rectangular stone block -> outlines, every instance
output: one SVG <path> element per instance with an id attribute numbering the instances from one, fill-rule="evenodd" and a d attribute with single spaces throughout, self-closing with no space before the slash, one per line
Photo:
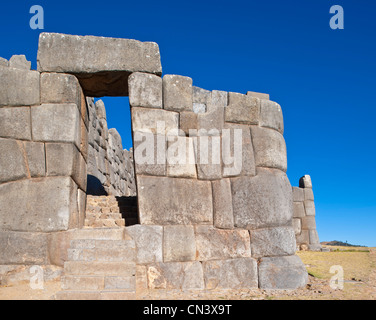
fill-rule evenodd
<path id="1" fill-rule="evenodd" d="M 285 257 L 273 257 L 263 258 L 259 266 L 259 287 L 262 289 L 295 289 L 300 288 L 305 286 L 308 280 L 308 274 L 304 265 L 298 256 L 287 256 Z"/>
<path id="2" fill-rule="evenodd" d="M 23 142 L 26 154 L 28 166 L 28 169 L 32 178 L 37 177 L 42 177 L 46 175 L 46 166 L 45 147 L 44 143 L 33 142 L 29 142 L 25 141 L 26 142 Z"/>
<path id="3" fill-rule="evenodd" d="M 163 226 L 136 225 L 126 228 L 126 233 L 135 241 L 136 249 L 136 258 L 137 264 L 147 264 L 159 262 L 163 262 Z"/>
<path id="4" fill-rule="evenodd" d="M 305 211 L 307 216 L 315 216 L 315 206 L 314 201 L 310 200 L 306 200 L 304 201 L 304 205 Z"/>
<path id="5" fill-rule="evenodd" d="M 304 191 L 304 200 L 308 200 L 309 202 L 309 200 L 313 201 L 314 200 L 314 196 L 313 191 L 311 188 L 305 188 Z"/>
<path id="6" fill-rule="evenodd" d="M 129 92 L 129 102 L 131 107 L 159 108 L 160 110 L 163 106 L 162 95 L 162 79 L 155 75 L 144 73 L 136 72 L 131 74 L 128 80 Z"/>
<path id="7" fill-rule="evenodd" d="M 194 261 L 196 257 L 196 246 L 194 228 L 193 226 L 175 225 L 168 226 L 164 226 L 163 248 L 164 258 L 164 262 L 175 262 Z"/>
<path id="8" fill-rule="evenodd" d="M 222 133 L 222 147 L 223 169 L 223 176 L 226 177 L 245 175 L 252 176 L 256 175 L 256 166 L 253 145 L 249 126 L 229 123 L 225 123 L 225 128 Z"/>
<path id="9" fill-rule="evenodd" d="M 31 140 L 30 112 L 30 107 L 13 107 L 7 108 L 3 107 L 5 108 L 0 108 L 0 137 L 6 138 L 10 138 L 24 140 Z"/>
<path id="10" fill-rule="evenodd" d="M 182 111 L 193 111 L 193 99 L 192 80 L 191 78 L 178 75 L 165 75 L 163 78 L 163 106 L 165 110 Z"/>
<path id="11" fill-rule="evenodd" d="M 165 135 L 173 135 L 178 133 L 179 125 L 179 113 L 175 112 L 157 109 L 145 108 L 134 107 L 131 109 L 132 119 L 132 126 L 133 132 L 137 132 L 137 131 L 156 134 Z"/>
<path id="12" fill-rule="evenodd" d="M 214 228 L 211 226 L 195 226 L 196 242 L 196 260 L 202 261 L 215 260 L 224 260 L 232 258 L 251 257 L 250 239 L 248 230 L 222 230 Z"/>
<path id="13" fill-rule="evenodd" d="M 250 289 L 258 287 L 258 282 L 257 261 L 252 258 L 236 258 L 238 259 L 222 260 L 206 261 L 202 263 L 204 272 L 205 284 L 205 288 L 209 290 L 214 289 Z"/>
<path id="14" fill-rule="evenodd" d="M 10 264 L 33 265 L 44 265 L 49 264 L 47 246 L 47 233 L 19 232 L 0 230 L 0 264 Z M 2 217 L 0 214 L 1 226 L 3 221 Z M 1 204 L 7 204 L 3 200 Z"/>
<path id="15" fill-rule="evenodd" d="M 304 200 L 304 189 L 298 187 L 294 187 L 292 188 L 293 190 L 293 201 L 296 202 L 303 202 Z"/>
<path id="16" fill-rule="evenodd" d="M 293 217 L 296 218 L 301 218 L 305 216 L 306 215 L 305 212 L 304 203 L 302 202 L 293 202 Z"/>
<path id="17" fill-rule="evenodd" d="M 239 93 L 229 92 L 228 97 L 228 105 L 225 110 L 225 121 L 243 124 L 258 124 L 260 115 L 260 99 L 242 94 Z"/>
<path id="18" fill-rule="evenodd" d="M 79 149 L 81 139 L 80 135 L 81 131 L 81 118 L 78 110 L 76 104 L 45 104 L 40 106 L 31 108 L 32 130 L 33 141 L 56 142 L 70 142 L 75 144 Z"/>
<path id="19" fill-rule="evenodd" d="M 295 235 L 299 235 L 300 234 L 302 229 L 301 228 L 301 219 L 299 218 L 294 218 L 292 222 L 295 234 Z"/>
<path id="20" fill-rule="evenodd" d="M 298 246 L 304 244 L 308 245 L 310 241 L 309 236 L 309 231 L 307 230 L 301 230 L 301 233 L 298 235 L 296 235 L 296 241 Z"/>
<path id="21" fill-rule="evenodd" d="M 279 169 L 286 172 L 287 168 L 287 161 L 286 144 L 283 136 L 278 132 L 274 130 L 266 128 L 262 128 L 257 126 L 251 126 L 252 139 L 254 148 L 256 165 L 258 167 L 266 167 Z"/>
<path id="22" fill-rule="evenodd" d="M 20 141 L 5 139 L 0 138 L 0 183 L 3 182 L 13 181 L 21 179 L 28 177 L 29 173 L 26 165 L 26 161 L 24 152 L 23 143 Z"/>
<path id="23" fill-rule="evenodd" d="M 17 181 L 0 185 L 0 202 L 2 205 L 0 208 L 0 224 L 3 229 L 16 231 L 47 232 L 63 231 L 77 226 L 72 225 L 71 221 L 77 213 L 77 187 L 71 178 L 67 177 L 48 177 L 44 178 Z"/>
<path id="24" fill-rule="evenodd" d="M 203 290 L 205 285 L 204 284 L 203 270 L 200 262 L 195 261 L 193 262 L 174 262 L 160 263 L 148 266 L 147 275 L 149 289 L 169 289 L 192 290 Z"/>
<path id="25" fill-rule="evenodd" d="M 247 94 L 249 96 L 255 97 L 256 98 L 268 100 L 270 99 L 270 95 L 268 94 L 256 92 L 250 91 L 248 91 Z"/>
<path id="26" fill-rule="evenodd" d="M 234 219 L 233 214 L 232 201 L 231 184 L 230 179 L 221 179 L 219 180 L 212 181 L 213 202 L 214 218 L 214 226 L 221 229 L 230 229 L 234 228 Z"/>
<path id="27" fill-rule="evenodd" d="M 278 131 L 279 133 L 283 134 L 284 130 L 283 114 L 280 105 L 275 102 L 267 100 L 262 99 L 261 101 L 260 124 L 261 127 L 265 127 L 274 129 Z"/>
<path id="28" fill-rule="evenodd" d="M 42 72 L 56 72 L 73 74 L 77 76 L 86 95 L 91 97 L 112 96 L 128 96 L 128 76 L 134 72 L 143 72 L 161 75 L 162 71 L 159 49 L 158 45 L 153 42 L 141 42 L 136 40 L 111 38 L 88 36 L 79 36 L 50 33 L 42 33 L 39 38 L 38 61 L 38 70 Z"/>
<path id="29" fill-rule="evenodd" d="M 199 181 L 190 179 L 138 176 L 137 183 L 140 223 L 143 224 L 208 224 L 213 222 L 213 213 L 211 183 L 208 181 Z"/>
<path id="30" fill-rule="evenodd" d="M 10 68 L 4 67 L 0 67 L 0 106 L 31 106 L 40 104 L 40 76 L 39 72 L 20 69 Z"/>
<path id="31" fill-rule="evenodd" d="M 312 230 L 316 229 L 316 224 L 315 217 L 313 216 L 308 216 L 301 218 L 302 224 L 302 229 L 305 230 Z"/>
<path id="32" fill-rule="evenodd" d="M 136 264 L 129 262 L 112 262 L 92 261 L 88 262 L 82 261 L 66 261 L 64 264 L 64 270 L 66 275 L 75 275 L 79 276 L 81 275 L 104 276 L 135 276 L 136 268 Z"/>
<path id="33" fill-rule="evenodd" d="M 197 178 L 196 165 L 195 155 L 194 148 L 194 138 L 183 137 L 179 136 L 168 136 L 167 139 L 167 175 L 171 177 L 186 178 Z"/>
<path id="34" fill-rule="evenodd" d="M 80 290 L 95 291 L 99 291 L 104 289 L 104 277 L 94 276 L 75 276 L 67 275 L 62 278 L 62 290 Z"/>
<path id="35" fill-rule="evenodd" d="M 275 227 L 290 224 L 293 216 L 292 207 L 292 189 L 286 174 L 278 170 L 258 168 L 258 175 L 254 177 L 247 177 L 231 178 L 234 219 L 235 227 L 250 229 L 257 229 L 269 227 Z"/>
<path id="36" fill-rule="evenodd" d="M 135 276 L 125 277 L 111 276 L 113 277 L 105 277 L 104 280 L 104 289 L 107 290 L 119 290 L 128 292 L 130 291 L 131 292 L 135 291 L 136 287 L 136 278 Z"/>
<path id="37" fill-rule="evenodd" d="M 198 120 L 198 114 L 194 112 L 185 111 L 181 111 L 183 112 L 180 112 L 180 119 L 179 128 L 186 134 L 184 135 L 192 137 L 198 135 L 198 127 L 199 129 Z"/>
<path id="38" fill-rule="evenodd" d="M 270 256 L 278 256 L 291 255 L 295 254 L 296 248 L 296 244 L 295 235 L 294 231 L 292 227 L 279 227 L 275 228 L 267 229 L 252 230 L 250 231 L 252 255 L 254 258 L 258 258 Z"/>

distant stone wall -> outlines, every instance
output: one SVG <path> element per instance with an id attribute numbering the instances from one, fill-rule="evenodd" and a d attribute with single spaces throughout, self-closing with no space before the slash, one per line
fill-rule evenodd
<path id="1" fill-rule="evenodd" d="M 88 176 L 87 193 L 93 195 L 136 196 L 136 191 L 133 160 L 133 150 L 123 150 L 121 137 L 116 129 L 108 129 L 107 125 L 105 105 L 101 99 L 94 103 L 94 98 L 87 98 L 87 102 L 89 113 L 88 158 L 88 166 L 87 170 Z"/>
<path id="2" fill-rule="evenodd" d="M 297 245 L 299 249 L 317 251 L 321 250 L 321 246 L 316 228 L 316 214 L 311 177 L 308 175 L 304 175 L 299 182 L 299 187 L 293 187 L 293 224 L 295 232 Z"/>

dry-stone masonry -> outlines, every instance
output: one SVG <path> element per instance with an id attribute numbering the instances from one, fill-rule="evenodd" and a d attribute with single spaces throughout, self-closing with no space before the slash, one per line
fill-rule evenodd
<path id="1" fill-rule="evenodd" d="M 97 299 L 126 298 L 140 289 L 162 289 L 197 290 L 254 288 L 273 289 L 293 289 L 304 286 L 307 281 L 307 272 L 302 262 L 295 254 L 296 249 L 293 191 L 286 173 L 287 161 L 282 110 L 278 103 L 271 101 L 268 94 L 210 91 L 194 86 L 191 78 L 179 75 L 162 75 L 158 44 L 133 40 L 41 33 L 38 54 L 38 71 L 32 71 L 23 57 L 0 61 L 0 265 L 26 264 L 55 265 L 64 268 L 63 290 L 56 298 L 93 298 Z M 106 115 L 103 103 L 88 97 L 129 95 L 132 120 L 133 151 L 123 151 L 120 137 L 114 129 L 107 130 Z M 97 179 L 106 197 L 86 197 L 92 187 L 87 176 Z M 301 219 L 302 231 L 312 230 L 308 220 Z M 134 180 L 138 197 L 131 200 L 115 197 L 135 195 Z"/>
<path id="2" fill-rule="evenodd" d="M 294 215 L 293 220 L 293 224 L 295 232 L 297 245 L 300 249 L 305 250 L 319 251 L 322 249 L 316 228 L 316 216 L 314 200 L 314 194 L 313 194 L 311 177 L 308 175 L 304 175 L 299 182 L 299 187 L 293 187 L 293 211 Z"/>

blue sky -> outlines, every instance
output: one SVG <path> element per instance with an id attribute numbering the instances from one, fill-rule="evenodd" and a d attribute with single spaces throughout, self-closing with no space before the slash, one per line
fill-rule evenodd
<path id="1" fill-rule="evenodd" d="M 290 0 L 206 1 L 89 1 L 56 1 L 34 0 L 2 3 L 0 25 L 0 56 L 8 59 L 14 54 L 25 54 L 35 69 L 39 34 L 42 30 L 32 30 L 29 26 L 30 6 L 40 4 L 45 10 L 45 32 L 58 32 L 70 34 L 118 37 L 157 42 L 160 47 L 164 74 L 179 74 L 192 77 L 195 85 L 206 89 L 239 92 L 256 91 L 270 93 L 271 99 L 281 104 L 284 114 L 285 132 L 288 154 L 288 175 L 293 186 L 303 174 L 311 174 L 316 199 L 317 223 L 320 240 L 339 240 L 376 247 L 376 153 L 375 149 L 376 89 L 376 18 L 376 2 L 371 0 L 316 0 L 294 1 Z M 105 98 L 110 127 L 116 127 L 123 137 L 124 147 L 129 148 L 131 142 L 128 136 L 130 123 L 126 98 Z M 331 5 L 342 5 L 345 15 L 345 30 L 332 30 L 329 26 Z"/>

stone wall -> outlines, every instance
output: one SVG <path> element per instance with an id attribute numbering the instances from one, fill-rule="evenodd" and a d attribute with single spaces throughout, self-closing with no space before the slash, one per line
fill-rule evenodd
<path id="1" fill-rule="evenodd" d="M 108 129 L 107 124 L 105 105 L 101 99 L 94 103 L 94 98 L 87 98 L 87 102 L 89 113 L 88 160 L 88 166 L 87 170 L 88 176 L 87 193 L 93 195 L 136 196 L 136 189 L 134 173 L 133 156 L 133 150 L 123 150 L 121 137 L 116 129 Z"/>
<path id="2" fill-rule="evenodd" d="M 314 201 L 314 194 L 313 194 L 311 178 L 309 175 L 304 175 L 299 182 L 299 187 L 293 187 L 293 222 L 296 238 L 297 246 L 302 250 L 307 250 L 318 251 L 322 249 L 316 228 L 316 213 Z"/>

